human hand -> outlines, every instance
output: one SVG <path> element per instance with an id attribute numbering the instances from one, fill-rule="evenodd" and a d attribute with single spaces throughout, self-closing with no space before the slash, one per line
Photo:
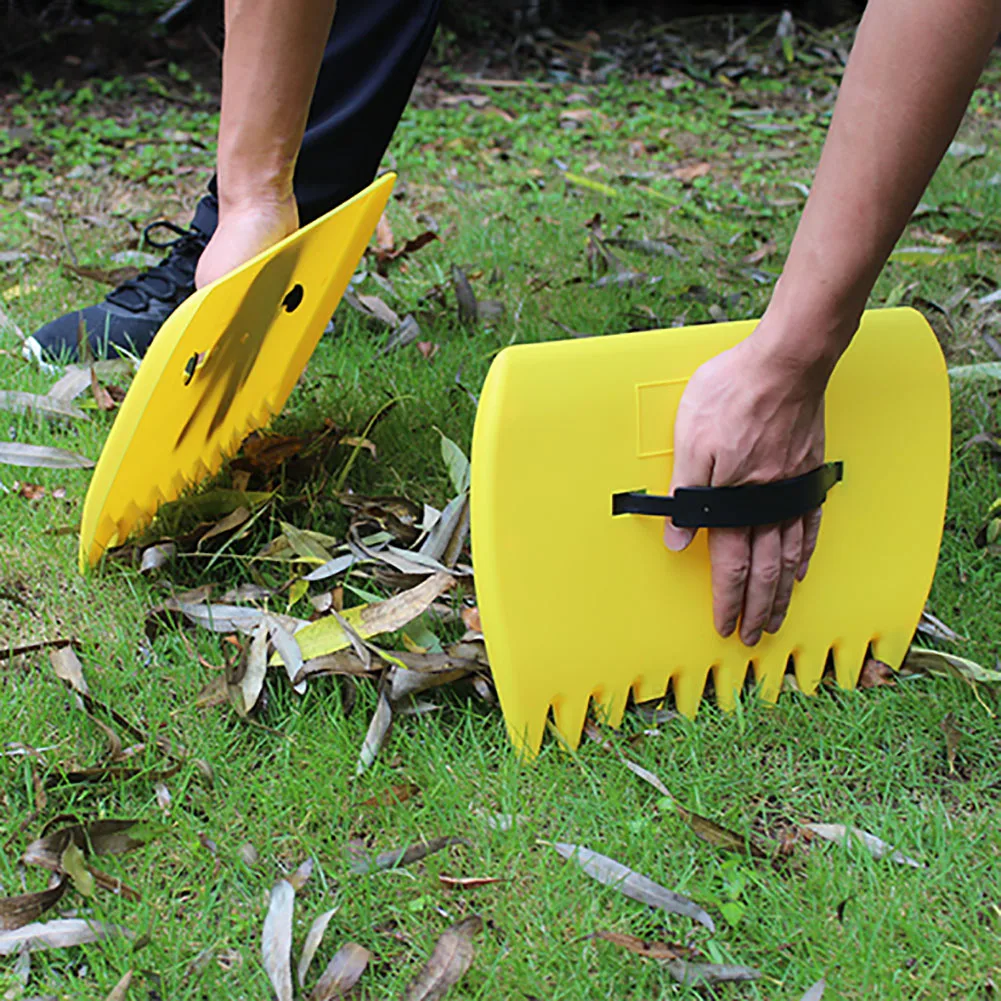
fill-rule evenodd
<path id="1" fill-rule="evenodd" d="M 824 394 L 830 370 L 822 366 L 820 371 L 790 363 L 771 350 L 767 318 L 749 338 L 703 365 L 690 380 L 679 406 L 675 426 L 675 452 L 671 494 L 677 487 L 722 486 L 774 482 L 812 471 L 824 462 Z M 803 579 L 816 544 L 821 518 L 819 509 L 801 518 L 777 525 L 738 529 L 710 529 L 708 540 L 712 568 L 714 624 L 724 638 L 734 633 L 739 619 L 741 640 L 753 647 L 764 632 L 777 633 L 787 613 L 795 581 Z M 665 545 L 679 552 L 691 543 L 696 531 L 676 527 L 669 520 L 665 526 Z"/>
<path id="2" fill-rule="evenodd" d="M 229 273 L 261 252 L 270 248 L 298 229 L 298 211 L 294 199 L 290 197 L 282 200 L 262 199 L 231 207 L 220 206 L 219 224 L 198 261 L 195 279 L 196 287 L 200 288 Z"/>

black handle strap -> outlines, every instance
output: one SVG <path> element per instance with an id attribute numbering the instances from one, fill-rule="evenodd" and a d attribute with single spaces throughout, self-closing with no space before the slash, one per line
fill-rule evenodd
<path id="1" fill-rule="evenodd" d="M 696 528 L 746 527 L 773 524 L 801 517 L 823 504 L 830 489 L 843 479 L 843 463 L 839 461 L 826 464 L 808 473 L 791 479 L 764 484 L 753 484 L 731 487 L 716 487 L 678 488 L 673 496 L 656 496 L 641 492 L 619 493 L 612 496 L 612 516 L 631 514 L 672 519 L 677 527 Z"/>

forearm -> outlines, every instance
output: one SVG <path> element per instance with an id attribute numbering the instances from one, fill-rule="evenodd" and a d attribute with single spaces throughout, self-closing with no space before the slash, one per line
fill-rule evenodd
<path id="1" fill-rule="evenodd" d="M 853 335 L 871 289 L 956 131 L 1001 25 L 1001 2 L 995 0 L 870 0 L 850 59 L 814 184 L 769 310 L 772 321 L 762 331 L 775 340 L 769 347 L 793 365 L 805 363 L 828 374 Z"/>
<path id="2" fill-rule="evenodd" d="M 226 0 L 226 36 L 223 63 L 222 107 L 217 154 L 220 207 L 222 211 L 266 200 L 291 200 L 294 169 L 319 68 L 334 13 L 335 0 Z"/>

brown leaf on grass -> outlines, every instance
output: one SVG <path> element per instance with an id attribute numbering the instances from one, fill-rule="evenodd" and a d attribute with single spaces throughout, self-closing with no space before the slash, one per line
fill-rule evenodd
<path id="1" fill-rule="evenodd" d="M 702 964 L 690 963 L 683 960 L 676 960 L 666 964 L 667 971 L 675 981 L 686 986 L 708 986 L 721 983 L 739 983 L 760 980 L 763 974 L 757 969 L 736 965 Z"/>
<path id="2" fill-rule="evenodd" d="M 403 496 L 384 496 L 368 497 L 346 493 L 337 498 L 351 513 L 351 527 L 360 535 L 372 534 L 378 531 L 386 531 L 405 546 L 412 546 L 423 535 L 424 507 Z M 309 579 L 317 579 L 311 575 Z"/>
<path id="3" fill-rule="evenodd" d="M 44 486 L 35 484 L 15 482 L 14 488 L 18 495 L 29 502 L 33 502 L 39 500 L 45 496 L 47 491 Z"/>
<path id="4" fill-rule="evenodd" d="M 472 665 L 465 667 L 455 667 L 450 663 L 442 668 L 417 671 L 394 666 L 390 673 L 389 697 L 392 704 L 397 705 L 403 700 L 426 691 L 449 684 L 467 677 L 475 669 Z M 420 655 L 407 655 L 408 660 Z M 433 657 L 441 655 L 425 655 Z"/>
<path id="5" fill-rule="evenodd" d="M 451 271 L 451 278 L 456 298 L 459 323 L 466 328 L 475 325 L 479 317 L 479 311 L 477 299 L 465 271 L 453 264 Z"/>
<path id="6" fill-rule="evenodd" d="M 99 856 L 115 856 L 125 854 L 145 845 L 147 840 L 133 835 L 139 822 L 135 820 L 118 820 L 108 819 L 67 826 L 38 838 L 25 849 L 21 860 L 27 865 L 36 865 L 54 872 L 61 872 L 63 855 L 67 846 L 71 843 L 84 852 Z"/>
<path id="7" fill-rule="evenodd" d="M 395 237 L 392 230 L 391 225 L 385 213 L 380 218 L 377 225 L 375 237 L 377 249 L 383 252 L 391 252 L 395 245 Z"/>
<path id="8" fill-rule="evenodd" d="M 689 184 L 698 179 L 707 176 L 711 171 L 711 165 L 707 162 L 701 162 L 673 169 L 668 175 L 669 178 L 676 180 L 684 184 Z"/>
<path id="9" fill-rule="evenodd" d="M 947 762 L 950 774 L 956 774 L 955 762 L 958 746 L 962 737 L 962 733 L 955 724 L 955 715 L 950 712 L 942 719 L 941 728 L 945 737 Z"/>
<path id="10" fill-rule="evenodd" d="M 399 315 L 380 298 L 376 296 L 366 295 L 357 295 L 356 300 L 365 314 L 379 321 L 392 329 L 399 327 L 401 322 Z"/>
<path id="11" fill-rule="evenodd" d="M 212 676 L 195 697 L 193 704 L 196 709 L 209 709 L 224 705 L 231 702 L 233 698 L 227 679 L 223 674 L 217 674 Z"/>
<path id="12" fill-rule="evenodd" d="M 661 961 L 668 961 L 680 959 L 690 951 L 684 946 L 671 943 L 646 940 L 629 934 L 603 930 L 595 931 L 594 937 L 604 940 L 645 958 Z"/>
<path id="13" fill-rule="evenodd" d="M 275 884 L 271 892 L 269 907 L 262 930 L 261 945 L 263 965 L 279 1001 L 293 1001 L 293 988 L 291 966 L 292 932 L 295 890 L 288 880 L 282 879 Z"/>
<path id="14" fill-rule="evenodd" d="M 309 997 L 309 1001 L 330 1001 L 343 997 L 352 989 L 362 976 L 372 957 L 368 950 L 356 943 L 348 942 L 333 957 Z"/>
<path id="15" fill-rule="evenodd" d="M 777 250 L 777 245 L 774 240 L 769 240 L 762 244 L 753 252 L 749 254 L 742 259 L 742 263 L 753 266 L 760 264 L 770 256 Z"/>
<path id="16" fill-rule="evenodd" d="M 305 940 L 297 968 L 297 980 L 300 988 L 304 987 L 306 975 L 331 919 L 337 912 L 337 908 L 333 908 L 318 916 L 311 925 Z"/>
<path id="17" fill-rule="evenodd" d="M 414 254 L 429 244 L 440 239 L 434 232 L 428 230 L 405 242 L 402 246 L 389 250 L 376 249 L 376 258 L 378 270 L 382 274 L 386 274 L 388 264 Z"/>
<path id="18" fill-rule="evenodd" d="M 205 543 L 212 539 L 235 530 L 247 522 L 251 516 L 251 510 L 246 506 L 241 505 L 211 526 L 198 540 L 197 547 L 199 551 Z"/>
<path id="19" fill-rule="evenodd" d="M 462 620 L 468 631 L 482 635 L 483 629 L 478 607 L 463 607 L 461 614 Z"/>
<path id="20" fill-rule="evenodd" d="M 64 449 L 47 446 L 39 446 L 15 442 L 0 442 L 0 464 L 34 468 L 71 469 L 86 469 L 93 468 L 95 464 L 92 460 Z"/>
<path id="21" fill-rule="evenodd" d="M 52 648 L 60 648 L 72 645 L 75 641 L 71 638 L 61 637 L 18 645 L 0 647 L 0 661 L 12 660 L 24 655 Z"/>
<path id="22" fill-rule="evenodd" d="M 415 342 L 418 350 L 425 359 L 429 361 L 437 354 L 440 346 L 436 343 L 428 341 Z"/>
<path id="23" fill-rule="evenodd" d="M 806 992 L 801 999 L 801 1001 L 821 1001 L 826 991 L 826 979 L 821 979 L 812 985 Z"/>
<path id="24" fill-rule="evenodd" d="M 109 412 L 117 408 L 117 404 L 108 391 L 99 381 L 95 370 L 92 365 L 90 369 L 91 385 L 91 392 L 98 409 L 103 412 Z"/>
<path id="25" fill-rule="evenodd" d="M 299 892 L 306 884 L 312 876 L 315 866 L 313 858 L 307 858 L 286 878 L 296 892 Z"/>
<path id="26" fill-rule="evenodd" d="M 404 803 L 420 794 L 420 787 L 413 783 L 406 783 L 391 786 L 363 801 L 359 806 L 367 808 L 390 806 Z"/>
<path id="27" fill-rule="evenodd" d="M 863 665 L 858 684 L 859 689 L 869 689 L 884 686 L 896 686 L 895 673 L 890 666 L 869 656 Z"/>
<path id="28" fill-rule="evenodd" d="M 613 859 L 582 846 L 564 843 L 554 843 L 553 847 L 564 858 L 575 862 L 591 878 L 604 885 L 611 887 L 626 896 L 650 907 L 689 917 L 714 932 L 715 924 L 707 912 L 688 898 L 667 889 Z"/>
<path id="29" fill-rule="evenodd" d="M 508 881 L 503 878 L 497 877 L 453 877 L 441 874 L 439 876 L 439 882 L 441 886 L 451 889 L 460 889 L 464 890 L 502 883 Z"/>
<path id="30" fill-rule="evenodd" d="M 89 689 L 82 673 L 82 665 L 75 651 L 72 646 L 66 646 L 50 651 L 49 658 L 56 676 L 62 680 L 74 691 L 81 695 L 89 695 Z"/>
<path id="31" fill-rule="evenodd" d="M 380 854 L 373 859 L 367 855 L 359 854 L 350 861 L 349 868 L 352 873 L 358 875 L 406 866 L 412 864 L 453 845 L 471 846 L 467 839 L 458 837 L 437 837 L 404 848 L 394 849 Z"/>
<path id="32" fill-rule="evenodd" d="M 133 971 L 126 972 L 120 980 L 108 995 L 105 1001 L 124 1001 L 128 990 L 133 979 Z"/>
<path id="33" fill-rule="evenodd" d="M 123 936 L 130 939 L 135 936 L 127 929 L 102 923 L 98 921 L 81 919 L 62 919 L 28 925 L 6 932 L 0 932 L 0 956 L 18 954 L 24 946 L 31 951 L 68 948 L 97 942 L 113 937 Z"/>
<path id="34" fill-rule="evenodd" d="M 108 270 L 108 269 L 79 266 L 68 261 L 61 261 L 61 266 L 77 275 L 112 287 L 116 287 L 126 281 L 137 277 L 140 273 L 138 268 L 130 265 Z"/>
<path id="35" fill-rule="evenodd" d="M 403 1001 L 437 1001 L 466 974 L 472 963 L 475 954 L 474 939 L 482 930 L 483 922 L 479 916 L 472 915 L 452 926 L 440 937 L 430 958 L 415 980 L 407 989 Z"/>
<path id="36" fill-rule="evenodd" d="M 64 874 L 54 886 L 42 891 L 5 898 L 0 898 L 0 932 L 15 930 L 36 921 L 40 916 L 53 907 L 62 899 L 69 885 L 69 878 Z"/>

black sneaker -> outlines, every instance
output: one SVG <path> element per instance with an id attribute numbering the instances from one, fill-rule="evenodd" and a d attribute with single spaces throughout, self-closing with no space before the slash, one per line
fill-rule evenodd
<path id="1" fill-rule="evenodd" d="M 96 360 L 112 359 L 123 356 L 143 357 L 160 327 L 178 305 L 193 293 L 196 266 L 201 254 L 216 228 L 218 216 L 217 201 L 208 194 L 198 204 L 191 226 L 185 230 L 164 219 L 147 226 L 143 237 L 150 246 L 170 251 L 158 265 L 125 282 L 110 293 L 102 303 L 69 313 L 43 326 L 23 343 L 24 356 L 46 367 L 78 362 L 82 326 L 86 331 L 91 357 Z M 175 239 L 159 242 L 151 235 L 160 228 L 175 234 Z"/>

